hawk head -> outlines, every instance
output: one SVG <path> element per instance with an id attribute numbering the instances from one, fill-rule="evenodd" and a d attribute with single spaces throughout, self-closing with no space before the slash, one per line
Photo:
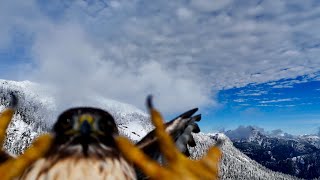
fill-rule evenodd
<path id="1" fill-rule="evenodd" d="M 130 164 L 124 159 L 115 142 L 115 137 L 118 136 L 118 130 L 113 117 L 107 112 L 101 109 L 85 107 L 80 107 L 67 110 L 59 116 L 53 128 L 53 142 L 49 150 L 45 155 L 30 166 L 19 179 L 48 179 L 46 180 L 60 179 L 135 179 L 136 174 L 131 164 Z M 33 150 L 32 154 L 36 154 Z"/>
<path id="2" fill-rule="evenodd" d="M 72 148 L 72 146 L 77 147 L 81 146 L 83 154 L 88 156 L 88 151 L 90 147 L 103 146 L 106 148 L 116 148 L 114 137 L 118 135 L 118 130 L 113 117 L 107 112 L 103 110 L 95 108 L 83 107 L 78 108 L 74 108 L 67 110 L 60 115 L 53 129 L 56 136 L 54 144 L 58 147 L 67 147 Z"/>

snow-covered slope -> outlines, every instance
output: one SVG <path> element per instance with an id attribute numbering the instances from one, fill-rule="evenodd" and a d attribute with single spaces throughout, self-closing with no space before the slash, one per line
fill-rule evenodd
<path id="1" fill-rule="evenodd" d="M 16 113 L 7 131 L 7 137 L 6 141 L 4 145 L 8 152 L 14 154 L 18 154 L 22 152 L 38 134 L 49 130 L 48 123 L 51 118 L 52 120 L 52 113 L 56 108 L 53 99 L 47 96 L 44 96 L 41 87 L 38 85 L 28 81 L 18 82 L 12 81 L 0 80 L 0 110 L 4 109 L 8 105 L 10 96 L 11 93 L 15 93 L 19 98 L 19 102 Z"/>
<path id="2" fill-rule="evenodd" d="M 30 82 L 17 82 L 1 80 L 0 83 L 0 108 L 3 109 L 8 103 L 8 99 L 11 92 L 14 92 L 18 95 L 20 100 L 17 112 L 8 130 L 7 142 L 5 144 L 5 149 L 13 154 L 18 154 L 22 152 L 39 133 L 50 130 L 50 124 L 56 113 L 56 107 L 54 99 L 41 90 L 43 88 L 38 85 Z M 271 171 L 252 160 L 235 148 L 230 140 L 223 134 L 214 135 L 210 134 L 195 134 L 195 138 L 197 145 L 196 147 L 190 149 L 193 158 L 198 158 L 205 154 L 208 148 L 216 143 L 216 139 L 224 139 L 225 142 L 222 147 L 223 151 L 223 158 L 220 171 L 221 171 L 221 180 L 238 179 L 252 179 L 271 180 L 294 179 L 292 177 Z M 148 115 L 142 111 L 130 105 L 111 100 L 102 99 L 98 107 L 108 110 L 114 117 L 121 133 L 126 136 L 135 141 L 141 139 L 147 132 L 151 131 L 153 126 L 151 124 Z"/>
<path id="3" fill-rule="evenodd" d="M 228 137 L 221 133 L 215 134 L 205 134 L 202 133 L 198 134 L 194 134 L 197 145 L 196 147 L 190 149 L 193 158 L 197 159 L 203 155 L 207 151 L 209 147 L 215 144 L 217 139 L 222 139 L 224 142 L 222 146 L 223 156 L 220 168 L 220 176 L 221 180 L 290 180 L 299 179 L 294 177 L 280 173 L 272 171 L 259 164 L 255 161 L 251 159 L 247 156 L 234 147 L 232 143 Z"/>

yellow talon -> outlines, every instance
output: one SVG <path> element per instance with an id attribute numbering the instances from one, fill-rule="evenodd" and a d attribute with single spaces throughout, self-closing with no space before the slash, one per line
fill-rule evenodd
<path id="1" fill-rule="evenodd" d="M 47 151 L 48 151 L 52 141 L 52 136 L 48 134 L 44 134 L 40 136 L 39 136 L 25 152 L 20 156 L 14 159 L 9 160 L 2 165 L 0 165 L 0 176 L 4 178 L 2 179 L 9 180 L 18 177 L 34 162 L 38 159 L 44 156 Z M 4 172 L 3 174 L 1 173 Z"/>
<path id="2" fill-rule="evenodd" d="M 130 141 L 123 137 L 118 137 L 116 141 L 120 150 L 123 154 L 126 159 L 134 164 L 138 167 L 148 176 L 152 179 L 158 180 L 163 179 L 187 179 L 191 180 L 206 179 L 214 180 L 218 179 L 219 165 L 222 154 L 221 150 L 217 147 L 212 147 L 208 152 L 206 156 L 199 160 L 193 160 L 189 159 L 181 153 L 179 152 L 170 136 L 165 132 L 163 124 L 163 119 L 158 111 L 152 107 L 151 100 L 149 103 L 148 102 L 152 121 L 156 128 L 156 134 L 159 139 L 160 149 L 164 156 L 166 160 L 165 166 L 160 166 L 160 164 L 155 161 L 151 159 L 146 155 L 139 149 L 133 145 Z"/>
<path id="3" fill-rule="evenodd" d="M 43 156 L 48 151 L 50 146 L 52 142 L 52 138 L 50 134 L 45 134 L 38 137 L 31 146 L 31 147 L 26 150 L 22 155 L 16 158 L 11 157 L 5 161 L 0 164 L 0 176 L 2 180 L 10 180 L 14 178 L 18 177 L 23 173 L 25 169 L 29 166 L 36 160 Z M 11 121 L 14 114 L 15 110 L 14 108 L 6 108 L 0 115 L 0 144 L 2 148 L 5 138 L 6 134 L 6 130 Z M 0 151 L 0 155 L 7 156 L 8 156 L 1 148 Z"/>
<path id="4" fill-rule="evenodd" d="M 7 128 L 9 124 L 10 123 L 13 116 L 15 110 L 12 108 L 8 108 L 4 110 L 0 115 L 0 145 L 2 148 L 5 139 L 6 131 Z"/>

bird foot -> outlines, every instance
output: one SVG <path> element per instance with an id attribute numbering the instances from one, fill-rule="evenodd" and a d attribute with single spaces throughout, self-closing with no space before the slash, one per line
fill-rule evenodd
<path id="1" fill-rule="evenodd" d="M 192 160 L 188 158 L 178 150 L 173 141 L 170 137 L 165 131 L 163 119 L 160 113 L 153 107 L 152 103 L 151 98 L 148 98 L 148 107 L 151 115 L 151 119 L 156 128 L 156 134 L 159 140 L 160 149 L 164 156 L 166 161 L 166 165 L 162 166 L 157 162 L 150 158 L 139 149 L 132 144 L 129 140 L 123 137 L 118 137 L 116 140 L 118 146 L 121 152 L 127 160 L 131 162 L 139 168 L 148 176 L 152 179 L 158 180 L 163 179 L 187 179 L 191 180 L 206 179 L 210 180 L 214 179 L 218 179 L 219 164 L 222 154 L 220 148 L 216 147 L 211 147 L 206 155 L 202 159 L 198 160 Z"/>
<path id="2" fill-rule="evenodd" d="M 0 156 L 3 156 L 3 158 L 0 158 L 4 160 L 0 163 L 0 176 L 2 180 L 10 180 L 20 176 L 24 171 L 26 169 L 36 160 L 42 157 L 48 151 L 52 141 L 51 135 L 47 134 L 43 134 L 37 138 L 27 150 L 21 155 L 17 157 L 12 157 L 5 152 L 2 148 L 0 148 Z M 15 111 L 15 106 L 11 106 L 0 113 L 0 147 L 2 147 L 4 143 L 6 135 L 6 131 L 11 121 Z M 17 101 L 16 97 L 12 97 L 13 101 Z M 16 102 L 12 103 L 16 105 Z"/>

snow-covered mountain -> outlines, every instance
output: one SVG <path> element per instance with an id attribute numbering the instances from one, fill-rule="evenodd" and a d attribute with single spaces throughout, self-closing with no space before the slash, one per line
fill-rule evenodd
<path id="1" fill-rule="evenodd" d="M 311 144 L 320 149 L 320 137 L 317 135 L 301 135 L 303 136 L 298 136 L 297 139 L 299 139 L 301 141 L 305 141 Z"/>
<path id="2" fill-rule="evenodd" d="M 233 146 L 233 144 L 229 138 L 225 135 L 221 133 L 215 134 L 206 134 L 200 133 L 198 134 L 194 134 L 197 145 L 196 147 L 190 149 L 190 153 L 192 154 L 192 158 L 196 159 L 200 157 L 205 154 L 209 147 L 213 146 L 219 139 L 224 142 L 222 146 L 223 156 L 220 168 L 220 179 L 223 180 L 293 180 L 298 178 L 288 175 L 283 174 L 278 172 L 271 171 L 271 170 L 261 165 L 244 154 L 239 150 Z"/>
<path id="3" fill-rule="evenodd" d="M 263 165 L 275 171 L 281 172 L 299 177 L 308 179 L 319 178 L 320 176 L 320 160 L 319 137 L 315 135 L 294 136 L 290 135 L 272 136 L 266 133 L 262 132 L 257 128 L 249 126 L 247 127 L 240 127 L 234 130 L 226 132 L 226 135 L 230 137 L 235 147 L 236 147 L 251 158 Z M 246 136 L 237 136 L 238 132 L 243 132 L 246 131 Z"/>
<path id="4" fill-rule="evenodd" d="M 242 126 L 240 126 L 236 129 L 231 131 L 232 130 L 230 130 L 224 133 L 228 136 L 228 137 L 234 141 L 239 141 L 252 142 L 256 142 L 260 144 L 262 143 L 262 141 L 265 137 L 266 136 L 262 133 L 256 128 L 250 126 L 246 127 Z"/>
<path id="5" fill-rule="evenodd" d="M 22 152 L 36 136 L 45 131 L 49 131 L 56 114 L 57 107 L 53 98 L 46 94 L 42 87 L 29 81 L 19 82 L 0 80 L 0 109 L 3 109 L 8 103 L 8 99 L 13 92 L 18 95 L 20 100 L 17 111 L 7 132 L 7 140 L 5 144 L 5 149 L 12 154 L 18 154 Z M 194 134 L 197 146 L 189 149 L 193 158 L 198 158 L 205 154 L 209 147 L 216 144 L 217 140 L 224 141 L 222 146 L 223 152 L 223 157 L 220 172 L 221 180 L 242 179 L 248 179 L 252 180 L 256 179 L 267 180 L 282 180 L 296 179 L 290 176 L 274 172 L 260 165 L 234 147 L 232 142 L 223 134 L 203 134 Z M 104 99 L 100 102 L 99 107 L 108 110 L 114 117 L 121 133 L 126 136 L 135 141 L 141 139 L 147 132 L 151 131 L 153 127 L 150 122 L 148 115 L 142 111 L 130 105 L 111 100 Z"/>

